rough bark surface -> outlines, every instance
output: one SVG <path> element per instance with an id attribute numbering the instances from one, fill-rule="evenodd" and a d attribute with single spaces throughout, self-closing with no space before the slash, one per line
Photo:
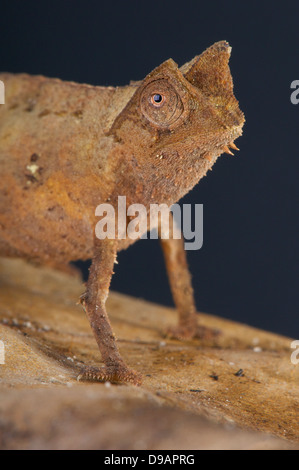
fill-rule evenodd
<path id="1" fill-rule="evenodd" d="M 284 449 L 299 445 L 299 367 L 291 363 L 290 339 L 208 315 L 202 314 L 201 319 L 204 326 L 221 329 L 222 333 L 214 342 L 194 340 L 183 342 L 162 337 L 168 325 L 176 324 L 176 312 L 172 309 L 111 292 L 107 307 L 117 337 L 120 350 L 127 363 L 143 375 L 142 387 L 113 385 L 78 381 L 79 370 L 83 364 L 98 365 L 100 361 L 98 348 L 81 307 L 75 304 L 85 288 L 80 279 L 60 272 L 30 266 L 21 261 L 0 259 L 0 338 L 5 348 L 5 364 L 0 365 L 0 448 L 7 449 Z"/>

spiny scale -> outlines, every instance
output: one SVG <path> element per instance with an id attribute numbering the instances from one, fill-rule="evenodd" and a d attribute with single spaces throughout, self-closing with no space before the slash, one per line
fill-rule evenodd
<path id="1" fill-rule="evenodd" d="M 228 146 L 224 146 L 223 149 L 224 152 L 231 155 L 234 155 L 231 151 Z"/>
<path id="2" fill-rule="evenodd" d="M 231 142 L 230 144 L 229 142 L 229 146 L 235 150 L 239 151 L 240 149 L 233 143 L 235 142 Z"/>

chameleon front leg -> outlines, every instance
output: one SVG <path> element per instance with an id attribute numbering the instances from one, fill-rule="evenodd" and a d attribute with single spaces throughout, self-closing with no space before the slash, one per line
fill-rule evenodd
<path id="1" fill-rule="evenodd" d="M 175 222 L 170 211 L 169 237 L 166 239 L 161 239 L 161 231 L 159 234 L 167 272 L 173 299 L 179 315 L 178 325 L 167 330 L 167 334 L 172 337 L 179 339 L 190 339 L 195 337 L 203 339 L 209 339 L 219 335 L 218 331 L 202 326 L 198 324 L 198 317 L 196 310 L 193 287 L 192 288 L 191 276 L 187 262 L 186 252 L 184 248 L 184 240 L 182 235 L 180 239 L 173 239 L 173 225 Z"/>
<path id="2" fill-rule="evenodd" d="M 81 301 L 88 318 L 104 362 L 104 367 L 99 368 L 86 366 L 82 372 L 81 377 L 87 379 L 115 382 L 130 382 L 136 385 L 141 384 L 141 375 L 128 368 L 120 354 L 116 343 L 116 339 L 111 326 L 105 307 L 117 252 L 117 243 L 113 240 L 100 240 L 95 240 L 95 252 L 90 269 L 86 292 L 82 297 Z"/>

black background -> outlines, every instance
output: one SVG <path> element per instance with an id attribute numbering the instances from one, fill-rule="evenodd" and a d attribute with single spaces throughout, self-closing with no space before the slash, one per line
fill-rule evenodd
<path id="1" fill-rule="evenodd" d="M 180 1 L 115 1 L 111 2 L 91 1 L 38 1 L 34 2 L 9 0 L 0 3 L 0 71 L 25 72 L 98 85 L 125 85 L 131 80 L 141 79 L 164 60 L 172 57 L 180 66 L 215 42 L 225 38 L 233 48 L 230 64 L 235 86 L 235 93 L 246 118 L 243 136 L 236 143 L 242 149 L 236 157 L 222 156 L 208 175 L 181 201 L 187 203 L 204 203 L 204 244 L 201 250 L 187 253 L 192 274 L 198 309 L 298 338 L 299 330 L 298 260 L 299 256 L 298 239 L 299 222 L 298 217 L 298 172 L 299 168 L 298 139 L 299 107 L 290 103 L 290 83 L 299 78 L 299 2 Z M 161 303 L 173 305 L 158 241 L 144 239 L 118 255 L 119 264 L 112 282 L 113 289 Z"/>

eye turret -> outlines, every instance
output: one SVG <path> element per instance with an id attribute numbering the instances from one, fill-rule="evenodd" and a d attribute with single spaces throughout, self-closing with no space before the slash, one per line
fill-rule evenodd
<path id="1" fill-rule="evenodd" d="M 158 79 L 146 85 L 141 95 L 140 102 L 141 111 L 146 118 L 152 123 L 160 127 L 167 127 L 175 123 L 183 113 L 184 107 L 180 97 L 175 88 L 171 85 L 167 79 Z"/>

